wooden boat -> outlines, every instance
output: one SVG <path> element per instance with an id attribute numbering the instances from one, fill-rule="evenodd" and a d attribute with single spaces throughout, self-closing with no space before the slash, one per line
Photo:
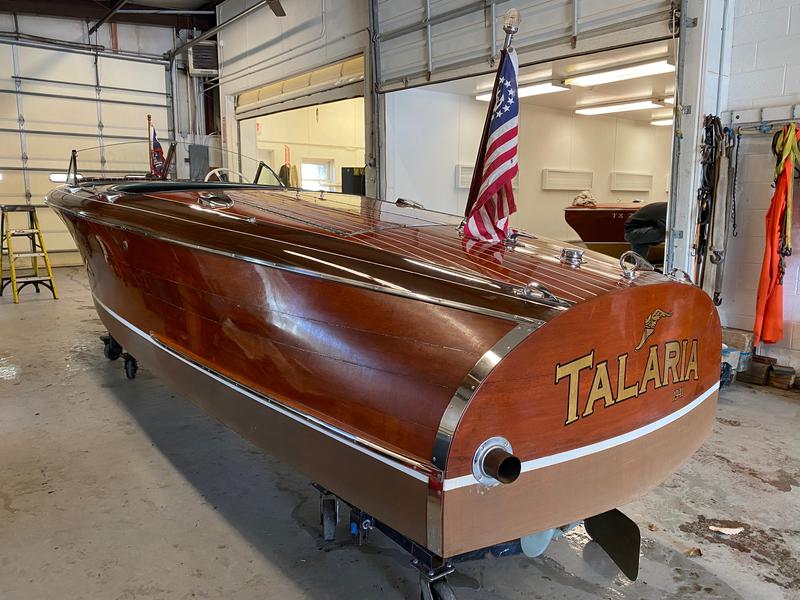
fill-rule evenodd
<path id="1" fill-rule="evenodd" d="M 644 206 L 643 202 L 630 202 L 628 203 L 599 203 L 592 205 L 569 206 L 564 209 L 564 216 L 567 223 L 577 234 L 588 249 L 614 257 L 619 257 L 625 252 L 630 250 L 630 245 L 625 239 L 624 224 L 632 214 Z M 664 246 L 661 244 L 652 248 L 647 258 L 653 262 L 662 263 L 664 255 Z"/>
<path id="2" fill-rule="evenodd" d="M 722 347 L 717 312 L 703 291 L 670 276 L 620 267 L 617 260 L 524 234 L 508 245 L 466 242 L 459 234 L 459 217 L 356 196 L 233 183 L 78 180 L 72 175 L 68 184 L 52 191 L 46 201 L 64 219 L 85 260 L 97 312 L 111 335 L 110 358 L 121 349 L 222 422 L 357 509 L 357 528 L 381 524 L 438 575 L 448 572 L 449 558 L 569 524 L 623 505 L 658 485 L 695 451 L 713 428 Z"/>

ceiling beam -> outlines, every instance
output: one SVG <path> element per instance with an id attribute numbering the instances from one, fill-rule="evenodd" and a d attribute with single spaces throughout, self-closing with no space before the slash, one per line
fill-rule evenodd
<path id="1" fill-rule="evenodd" d="M 95 24 L 91 26 L 88 32 L 90 36 L 94 33 L 118 11 L 126 4 L 127 4 L 128 0 L 117 0 L 107 13 L 102 16 Z"/>
<path id="2" fill-rule="evenodd" d="M 96 21 L 108 13 L 108 5 L 102 5 L 92 0 L 71 0 L 67 2 L 55 2 L 48 0 L 0 0 L 0 12 L 22 14 L 57 17 L 74 18 L 86 21 Z M 214 14 L 189 14 L 141 12 L 131 13 L 126 11 L 113 14 L 107 21 L 112 22 L 156 25 L 187 29 L 196 28 L 202 31 L 211 28 L 217 23 Z M 140 9 L 144 11 L 153 7 L 131 3 L 127 3 L 125 9 Z"/>

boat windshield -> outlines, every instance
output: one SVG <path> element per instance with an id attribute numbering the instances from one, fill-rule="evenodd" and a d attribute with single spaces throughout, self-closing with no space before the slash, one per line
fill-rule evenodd
<path id="1" fill-rule="evenodd" d="M 50 179 L 55 183 L 79 184 L 83 182 L 118 181 L 158 181 L 209 182 L 278 187 L 286 187 L 279 178 L 272 166 L 261 160 L 224 150 L 218 146 L 180 142 L 174 143 L 163 142 L 160 150 L 154 151 L 151 144 L 145 140 L 132 142 L 112 143 L 72 151 L 67 172 L 50 174 Z"/>

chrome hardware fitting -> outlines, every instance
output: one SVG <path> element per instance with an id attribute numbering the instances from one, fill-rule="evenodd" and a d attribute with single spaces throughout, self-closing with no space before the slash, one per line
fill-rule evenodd
<path id="1" fill-rule="evenodd" d="M 418 202 L 411 200 L 403 198 L 396 198 L 395 205 L 399 207 L 419 209 L 424 210 L 424 205 Z"/>
<path id="2" fill-rule="evenodd" d="M 531 282 L 523 287 L 519 286 L 514 286 L 513 293 L 524 298 L 534 300 L 543 300 L 553 304 L 558 307 L 570 307 L 569 303 L 560 298 L 554 294 L 542 284 L 535 282 Z"/>
<path id="3" fill-rule="evenodd" d="M 567 264 L 574 267 L 578 267 L 586 262 L 583 258 L 584 250 L 576 248 L 561 248 L 560 261 L 563 264 Z"/>
<path id="4" fill-rule="evenodd" d="M 201 205 L 213 208 L 229 208 L 234 205 L 234 201 L 224 193 L 218 192 L 214 193 L 200 193 L 198 201 Z"/>
<path id="5" fill-rule="evenodd" d="M 621 255 L 619 262 L 623 277 L 628 280 L 632 280 L 638 277 L 639 271 L 655 271 L 655 267 L 639 254 L 632 251 L 628 251 Z"/>
<path id="6" fill-rule="evenodd" d="M 678 268 L 674 268 L 666 275 L 671 279 L 679 283 L 693 285 L 693 282 L 689 274 L 683 270 Z"/>

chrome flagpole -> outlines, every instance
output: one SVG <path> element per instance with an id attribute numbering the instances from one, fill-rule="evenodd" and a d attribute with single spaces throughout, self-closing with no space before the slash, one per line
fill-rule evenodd
<path id="1" fill-rule="evenodd" d="M 148 132 L 147 136 L 148 142 L 148 162 L 151 175 L 153 174 L 153 159 L 152 142 L 151 121 L 152 119 L 151 114 L 147 114 L 147 128 Z"/>
<path id="2" fill-rule="evenodd" d="M 521 17 L 519 11 L 515 8 L 511 8 L 504 14 L 503 21 L 503 29 L 506 35 L 504 42 L 503 49 L 507 50 L 511 45 L 514 34 L 518 32 L 521 21 Z"/>

